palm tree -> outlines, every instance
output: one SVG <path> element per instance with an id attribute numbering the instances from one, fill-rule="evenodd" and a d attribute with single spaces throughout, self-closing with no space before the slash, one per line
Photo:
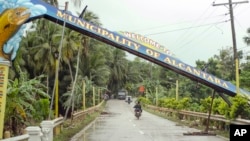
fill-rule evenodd
<path id="1" fill-rule="evenodd" d="M 75 55 L 74 53 L 80 48 L 81 36 L 80 34 L 70 29 L 66 28 L 64 34 L 65 35 L 62 35 L 61 31 L 58 33 L 53 35 L 54 42 L 59 46 L 60 41 L 62 37 L 65 36 L 64 37 L 62 43 L 62 48 L 61 53 L 62 51 L 61 57 L 62 61 L 66 63 L 68 66 L 70 73 L 71 78 L 71 82 L 73 82 L 73 74 L 72 69 L 71 62 Z M 58 48 L 57 50 L 59 50 Z"/>
<path id="2" fill-rule="evenodd" d="M 96 14 L 91 11 L 87 10 L 84 14 L 84 20 L 85 20 L 97 26 L 102 26 L 102 25 L 99 18 Z"/>
<path id="3" fill-rule="evenodd" d="M 78 76 L 77 81 L 75 87 L 75 94 L 71 102 L 70 96 L 71 98 L 71 91 L 67 91 L 67 92 L 63 94 L 62 99 L 66 99 L 64 103 L 63 104 L 64 108 L 67 108 L 72 106 L 72 101 L 74 101 L 75 107 L 77 109 L 81 109 L 82 107 L 83 96 L 82 95 L 82 81 L 86 82 L 85 83 L 86 103 L 87 101 L 86 106 L 89 107 L 93 105 L 92 103 L 92 99 L 91 101 L 90 96 L 92 96 L 93 84 L 93 82 L 87 77 L 82 78 L 81 76 Z"/>
<path id="4" fill-rule="evenodd" d="M 61 28 L 53 23 L 45 20 L 41 19 L 36 21 L 33 25 L 33 29 L 35 29 L 36 30 L 29 31 L 27 32 L 27 36 L 22 40 L 21 45 L 21 49 L 25 50 L 25 52 L 21 51 L 22 52 L 19 52 L 26 63 L 20 64 L 22 69 L 26 68 L 27 72 L 30 74 L 29 78 L 33 78 L 42 74 L 47 74 L 47 87 L 49 88 L 50 85 L 50 80 L 55 74 L 55 60 L 54 53 L 56 49 L 56 45 L 54 40 L 52 39 L 53 35 L 57 33 Z M 48 94 L 50 89 L 49 89 L 47 89 Z"/>
<path id="5" fill-rule="evenodd" d="M 75 103 L 78 103 L 76 98 L 75 100 L 75 88 L 77 88 L 76 82 L 78 77 L 79 68 L 83 69 L 80 69 L 80 74 L 82 74 L 82 77 L 85 77 L 86 73 L 82 73 L 87 71 L 87 67 L 82 68 L 83 66 L 88 66 L 89 69 L 90 67 L 90 75 L 87 75 L 91 77 L 92 74 L 96 80 L 101 81 L 103 76 L 107 76 L 105 75 L 101 75 L 99 74 L 105 74 L 105 67 L 102 66 L 105 64 L 105 61 L 100 61 L 105 57 L 100 56 L 98 52 L 95 53 L 95 55 L 90 55 L 89 52 L 90 38 L 86 36 L 82 35 L 83 36 L 77 35 L 79 36 L 70 36 L 71 34 L 67 34 L 67 32 L 66 31 L 63 45 L 64 46 L 69 47 L 71 48 L 69 48 L 68 52 L 67 50 L 64 52 L 68 54 L 72 49 L 73 51 L 74 46 L 74 41 L 77 42 L 77 45 L 82 45 L 80 49 L 78 46 L 78 50 L 76 62 L 76 72 L 75 77 L 73 82 L 72 80 L 72 88 L 70 94 L 69 92 L 65 93 L 66 97 L 68 97 L 66 101 L 67 103 L 66 115 L 64 116 L 67 116 L 69 109 L 72 104 L 72 111 L 74 108 Z M 91 12 L 87 11 L 85 15 L 83 16 L 87 18 L 86 20 L 93 23 L 94 24 L 100 24 L 97 16 Z M 73 52 L 69 55 L 65 55 L 67 54 L 62 53 L 65 58 L 65 60 L 68 59 L 68 63 L 69 62 L 71 58 L 69 57 L 73 57 Z M 70 31 L 70 33 L 73 33 L 73 31 Z M 100 71 L 103 71 L 103 73 L 100 73 Z M 64 47 L 62 51 L 63 53 L 64 49 Z M 71 46 L 69 45 L 73 46 L 73 47 L 70 47 Z M 87 17 L 85 16 L 88 15 Z M 98 69 L 101 68 L 103 69 Z"/>
<path id="6" fill-rule="evenodd" d="M 75 79 L 73 83 L 72 81 L 73 84 L 70 97 L 69 98 L 70 104 L 72 100 L 73 101 L 72 108 L 72 114 L 74 111 L 74 105 L 75 107 L 74 102 L 75 102 L 74 99 L 75 96 L 74 95 L 75 88 L 78 76 L 78 72 L 79 68 L 78 70 L 79 66 L 79 58 L 81 53 L 80 52 L 80 48 L 78 49 L 77 60 L 77 65 L 76 66 L 77 70 L 76 68 Z M 66 112 L 66 116 L 64 117 L 67 117 L 69 108 L 67 108 Z"/>
<path id="7" fill-rule="evenodd" d="M 29 70 L 30 74 L 32 74 L 31 78 L 44 73 L 48 74 L 49 77 L 53 76 L 54 74 L 52 70 L 55 70 L 54 64 L 55 60 L 54 55 L 55 48 L 55 44 L 52 37 L 60 29 L 53 23 L 42 19 L 37 21 L 34 25 L 35 31 L 32 31 L 28 32 L 27 36 L 23 39 L 21 44 L 24 49 L 25 47 L 27 51 L 26 53 L 28 54 L 23 54 L 23 58 L 25 59 L 28 64 L 26 64 L 26 68 L 29 68 L 28 72 Z M 46 22 L 46 26 L 44 26 L 45 21 Z"/>
<path id="8" fill-rule="evenodd" d="M 104 47 L 99 47 L 95 45 L 96 50 L 93 50 L 93 49 L 89 52 L 88 56 L 81 56 L 80 58 L 81 62 L 79 66 L 80 71 L 79 71 L 82 76 L 86 76 L 92 80 L 97 85 L 102 86 L 106 85 L 108 78 L 110 74 L 110 71 L 107 65 L 106 64 L 105 54 L 102 51 Z M 94 49 L 94 46 L 93 47 Z"/>
<path id="9" fill-rule="evenodd" d="M 111 72 L 111 76 L 109 81 L 108 88 L 114 92 L 118 91 L 118 90 L 123 88 L 124 87 L 126 74 L 125 75 L 127 64 L 126 56 L 125 52 L 119 49 L 114 49 L 113 52 L 113 56 L 112 60 L 109 60 L 109 65 Z"/>

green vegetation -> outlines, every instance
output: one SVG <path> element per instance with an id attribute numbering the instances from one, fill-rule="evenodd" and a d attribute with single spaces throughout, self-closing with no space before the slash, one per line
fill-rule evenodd
<path id="1" fill-rule="evenodd" d="M 247 99 L 239 95 L 230 98 L 231 102 L 232 100 L 233 102 L 232 106 L 227 105 L 223 99 L 217 96 L 214 100 L 212 108 L 212 114 L 216 114 L 221 115 L 229 119 L 234 119 L 240 116 L 241 118 L 246 119 L 250 119 L 250 107 Z M 210 109 L 212 99 L 213 98 L 209 97 L 202 99 L 200 99 L 200 102 L 193 102 L 191 98 L 190 98 L 185 97 L 177 101 L 176 99 L 172 98 L 165 98 L 159 99 L 159 103 L 158 106 L 161 107 L 172 109 L 177 111 L 180 110 L 186 110 L 199 112 L 208 113 Z M 141 101 L 144 105 L 152 103 L 149 100 L 143 97 L 141 97 L 137 100 Z"/>
<path id="2" fill-rule="evenodd" d="M 49 107 L 49 102 L 50 96 L 44 91 L 46 91 L 46 87 L 45 85 L 41 83 L 41 78 L 42 80 L 43 76 L 39 76 L 35 78 L 31 79 L 28 79 L 26 73 L 24 73 L 20 71 L 19 73 L 20 77 L 19 79 L 9 80 L 7 93 L 5 119 L 5 130 L 9 130 L 12 129 L 12 134 L 21 134 L 20 132 L 28 125 L 34 125 L 37 121 L 41 121 L 47 118 L 43 118 L 48 115 Z"/>

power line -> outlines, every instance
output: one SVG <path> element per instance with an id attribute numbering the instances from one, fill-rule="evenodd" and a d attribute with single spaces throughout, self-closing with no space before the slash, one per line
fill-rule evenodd
<path id="1" fill-rule="evenodd" d="M 156 33 L 146 34 L 143 36 L 149 36 L 161 34 L 165 34 L 166 33 L 179 31 L 184 30 L 188 30 L 189 29 L 202 27 L 216 24 L 224 23 L 230 21 L 228 20 L 225 21 L 217 22 L 201 25 L 195 26 L 183 28 L 171 30 L 159 32 Z"/>
<path id="2" fill-rule="evenodd" d="M 165 27 L 174 26 L 182 24 L 189 23 L 193 22 L 193 20 L 189 20 L 187 21 L 183 21 L 175 23 L 165 24 L 151 27 L 140 29 L 135 30 L 132 32 L 138 32 L 152 30 Z M 206 17 L 202 19 L 199 20 L 203 20 L 206 19 L 204 20 L 220 17 L 226 15 L 224 14 L 220 14 L 212 17 Z"/>
<path id="3" fill-rule="evenodd" d="M 178 45 L 181 46 L 177 48 L 179 49 L 183 47 L 183 46 L 189 44 L 195 39 L 197 39 L 198 36 L 200 39 L 201 36 L 200 35 L 203 35 L 205 31 L 208 31 L 211 27 L 216 26 L 214 27 L 218 28 L 217 25 L 219 24 L 215 24 L 209 27 L 205 30 L 202 32 L 199 33 L 201 34 L 197 35 L 190 40 L 192 41 L 184 42 L 186 43 L 182 42 L 181 41 L 182 45 Z M 225 20 L 225 22 L 228 22 L 230 20 Z M 219 19 L 222 20 L 226 17 L 221 18 L 223 19 Z M 228 14 L 223 14 L 226 15 Z M 189 37 L 191 37 L 190 35 Z M 193 35 L 194 35 L 194 34 L 193 33 Z"/>
<path id="4" fill-rule="evenodd" d="M 210 26 L 203 31 L 199 34 L 200 35 L 195 36 L 200 38 L 197 40 L 196 40 L 196 44 L 199 44 L 197 42 L 199 42 L 204 38 L 208 36 L 208 35 L 210 35 L 205 33 L 210 33 L 210 34 L 214 32 L 209 31 L 211 32 L 208 32 L 211 28 L 215 26 L 216 28 L 216 25 L 211 25 L 213 26 Z M 194 38 L 192 39 L 189 41 L 188 42 L 189 45 L 191 43 L 196 39 L 197 39 L 198 38 Z M 183 44 L 183 45 L 178 48 L 181 48 L 187 45 L 187 44 Z"/>
<path id="5" fill-rule="evenodd" d="M 181 36 L 177 39 L 176 39 L 175 43 L 176 41 L 177 45 L 181 43 L 182 42 L 178 42 L 181 41 L 179 39 L 184 40 L 186 39 L 184 38 L 190 38 L 192 34 L 193 36 L 194 32 L 195 31 L 189 32 L 188 31 L 190 30 L 186 31 L 183 35 L 182 33 L 182 36 Z M 200 21 L 198 20 L 201 19 L 202 16 L 206 14 L 211 6 L 210 4 L 203 13 L 198 17 L 196 21 Z M 192 27 L 196 26 L 198 22 L 193 24 L 189 27 Z M 209 16 L 213 14 L 212 13 L 216 10 L 212 11 L 209 15 Z M 201 22 L 199 23 L 201 24 L 205 22 L 203 21 Z"/>

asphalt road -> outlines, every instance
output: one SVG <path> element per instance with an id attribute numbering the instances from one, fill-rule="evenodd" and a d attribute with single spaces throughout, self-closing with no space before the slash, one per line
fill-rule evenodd
<path id="1" fill-rule="evenodd" d="M 71 141 L 226 141 L 228 140 L 217 136 L 186 136 L 182 133 L 193 132 L 197 132 L 198 130 L 184 126 L 179 126 L 173 122 L 160 117 L 156 116 L 145 111 L 144 110 L 141 117 L 138 121 L 134 115 L 133 110 L 134 103 L 129 104 L 122 100 L 108 100 L 105 110 L 108 114 L 103 114 L 94 122 L 86 129 L 86 128 L 73 137 Z"/>

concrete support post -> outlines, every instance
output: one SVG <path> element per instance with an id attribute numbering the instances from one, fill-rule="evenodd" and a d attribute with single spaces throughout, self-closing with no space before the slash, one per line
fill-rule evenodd
<path id="1" fill-rule="evenodd" d="M 54 122 L 52 121 L 42 121 L 41 125 L 43 136 L 43 140 L 49 141 L 53 141 L 53 132 Z"/>
<path id="2" fill-rule="evenodd" d="M 31 127 L 27 127 L 26 129 L 28 133 L 29 137 L 28 141 L 43 141 L 41 139 L 41 135 L 42 135 L 40 127 L 36 126 L 29 126 Z"/>

